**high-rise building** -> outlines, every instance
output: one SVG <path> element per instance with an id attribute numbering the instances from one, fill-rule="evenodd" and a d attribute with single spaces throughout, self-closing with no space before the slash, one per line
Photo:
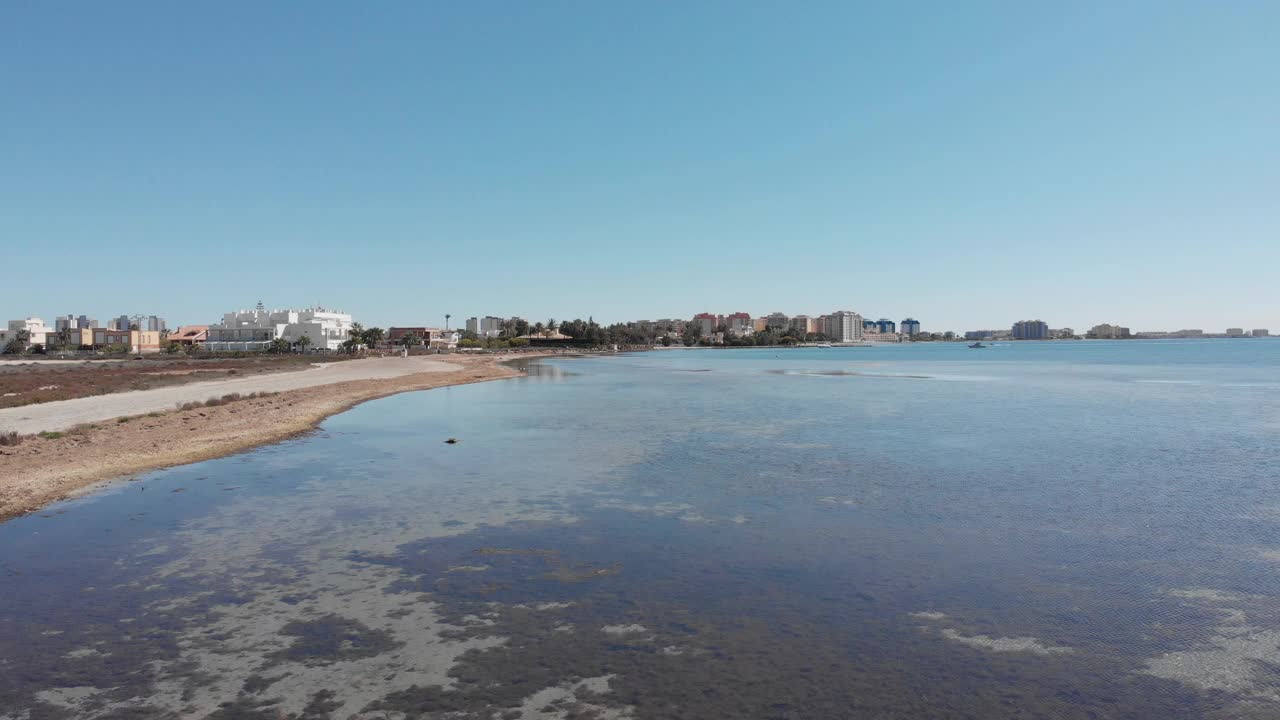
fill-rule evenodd
<path id="1" fill-rule="evenodd" d="M 1012 328 L 1011 334 L 1014 339 L 1027 340 L 1042 340 L 1050 337 L 1048 324 L 1040 320 L 1025 320 L 1016 322 Z"/>
<path id="2" fill-rule="evenodd" d="M 835 311 L 824 317 L 824 333 L 831 342 L 857 342 L 862 340 L 863 334 L 863 320 L 860 315 L 852 311 Z"/>
<path id="3" fill-rule="evenodd" d="M 882 334 L 891 334 L 896 333 L 896 324 L 892 321 L 885 318 L 882 318 L 876 321 L 877 330 Z"/>
<path id="4" fill-rule="evenodd" d="M 466 330 L 470 333 L 482 337 L 497 337 L 501 334 L 504 321 L 505 319 L 493 316 L 487 316 L 483 317 L 475 317 L 469 318 L 466 322 Z"/>
<path id="5" fill-rule="evenodd" d="M 693 317 L 693 322 L 700 332 L 701 336 L 706 337 L 710 337 L 716 332 L 721 321 L 721 317 L 715 314 L 709 313 L 699 313 Z"/>
<path id="6" fill-rule="evenodd" d="M 1253 329 L 1250 334 L 1254 337 L 1268 337 L 1270 332 L 1266 329 L 1262 328 L 1263 329 Z"/>
<path id="7" fill-rule="evenodd" d="M 912 318 L 907 318 L 901 321 L 900 326 L 901 333 L 905 336 L 911 337 L 921 333 L 919 321 Z"/>
<path id="8" fill-rule="evenodd" d="M 166 324 L 164 319 L 154 315 L 152 315 L 147 318 L 145 330 L 152 332 L 163 332 L 166 328 Z"/>
<path id="9" fill-rule="evenodd" d="M 109 329 L 122 330 L 130 330 L 132 322 L 129 315 L 121 315 L 111 321 Z"/>
<path id="10" fill-rule="evenodd" d="M 798 315 L 791 318 L 790 323 L 790 329 L 798 333 L 802 333 L 806 334 L 820 332 L 819 320 L 806 315 Z"/>
<path id="11" fill-rule="evenodd" d="M 724 317 L 724 323 L 727 327 L 728 331 L 731 335 L 740 337 L 751 335 L 754 331 L 752 319 L 749 313 L 741 312 L 736 312 Z"/>
<path id="12" fill-rule="evenodd" d="M 89 329 L 98 327 L 98 320 L 92 319 L 85 315 L 80 315 L 77 319 L 77 327 L 80 329 Z"/>
<path id="13" fill-rule="evenodd" d="M 790 318 L 783 313 L 777 312 L 769 314 L 766 318 L 766 328 L 770 330 L 776 330 L 780 331 L 788 329 L 790 322 Z"/>
<path id="14" fill-rule="evenodd" d="M 1226 335 L 1229 337 L 1244 337 L 1245 334 L 1243 328 L 1226 328 Z"/>

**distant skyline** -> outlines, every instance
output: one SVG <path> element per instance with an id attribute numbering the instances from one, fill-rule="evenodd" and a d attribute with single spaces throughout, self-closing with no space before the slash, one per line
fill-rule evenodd
<path id="1" fill-rule="evenodd" d="M 627 5 L 584 3 L 323 3 L 25 3 L 8 7 L 0 31 L 0 259 L 0 321 L 28 316 L 158 314 L 174 325 L 209 323 L 238 308 L 321 304 L 344 309 L 369 325 L 460 322 L 486 314 L 608 322 L 730 312 L 816 314 L 849 308 L 871 318 L 918 318 L 926 331 L 1002 328 L 1027 318 L 1082 331 L 1104 321 L 1143 330 L 1280 328 L 1280 89 L 1279 2 L 910 3 L 906 4 L 716 2 Z"/>

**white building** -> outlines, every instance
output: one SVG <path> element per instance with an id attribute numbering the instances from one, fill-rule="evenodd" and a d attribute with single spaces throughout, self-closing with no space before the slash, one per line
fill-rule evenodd
<path id="1" fill-rule="evenodd" d="M 847 311 L 837 311 L 823 317 L 824 325 L 824 333 L 832 343 L 843 343 L 860 342 L 863 338 L 863 319 L 857 312 Z"/>
<path id="2" fill-rule="evenodd" d="M 221 323 L 209 326 L 206 348 L 212 351 L 264 351 L 273 340 L 282 339 L 290 343 L 296 343 L 304 336 L 310 339 L 309 350 L 339 350 L 348 337 L 354 321 L 350 314 L 326 309 L 322 307 L 302 310 L 267 310 L 260 308 L 252 310 L 243 310 L 225 314 Z"/>
<path id="3" fill-rule="evenodd" d="M 425 343 L 429 349 L 435 349 L 452 350 L 456 349 L 461 339 L 461 333 L 456 330 L 448 330 L 437 328 L 429 328 L 424 338 Z"/>
<path id="4" fill-rule="evenodd" d="M 29 334 L 28 344 L 32 345 L 37 344 L 46 345 L 49 334 L 54 334 L 56 330 L 45 325 L 42 319 L 34 317 L 29 317 L 22 320 L 12 320 L 8 322 L 7 330 L 0 331 L 0 346 L 14 338 L 19 331 L 26 330 Z"/>

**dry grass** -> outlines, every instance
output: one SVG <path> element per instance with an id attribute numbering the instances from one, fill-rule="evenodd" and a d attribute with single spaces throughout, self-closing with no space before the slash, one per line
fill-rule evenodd
<path id="1" fill-rule="evenodd" d="M 205 401 L 201 402 L 189 402 L 178 404 L 175 408 L 180 411 L 194 410 L 203 407 L 216 407 L 238 401 L 273 396 L 280 393 L 263 391 L 251 393 L 244 395 L 240 393 L 231 393 L 223 395 L 220 397 L 212 397 Z"/>
<path id="2" fill-rule="evenodd" d="M 205 359 L 167 356 L 149 356 L 143 360 L 130 360 L 122 362 L 100 362 L 88 361 L 65 365 L 42 365 L 8 361 L 0 362 L 0 408 L 13 407 L 85 397 L 182 385 L 198 382 L 305 369 L 313 362 L 328 362 L 330 358 L 315 356 L 263 356 L 247 358 L 209 358 Z"/>

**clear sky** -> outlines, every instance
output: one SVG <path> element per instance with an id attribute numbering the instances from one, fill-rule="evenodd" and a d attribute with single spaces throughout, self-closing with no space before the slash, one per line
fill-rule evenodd
<path id="1" fill-rule="evenodd" d="M 917 317 L 927 330 L 1001 327 L 1026 317 L 1081 329 L 1103 321 L 1150 329 L 1280 326 L 1280 2 L 850 2 L 733 2 L 8 2 L 0 22 L 0 317 L 156 313 L 175 323 L 209 322 L 238 307 L 326 305 L 351 311 L 368 324 L 434 324 L 478 314 L 617 320 L 689 317 L 697 311 L 812 314 L 847 308 L 875 317 Z"/>

